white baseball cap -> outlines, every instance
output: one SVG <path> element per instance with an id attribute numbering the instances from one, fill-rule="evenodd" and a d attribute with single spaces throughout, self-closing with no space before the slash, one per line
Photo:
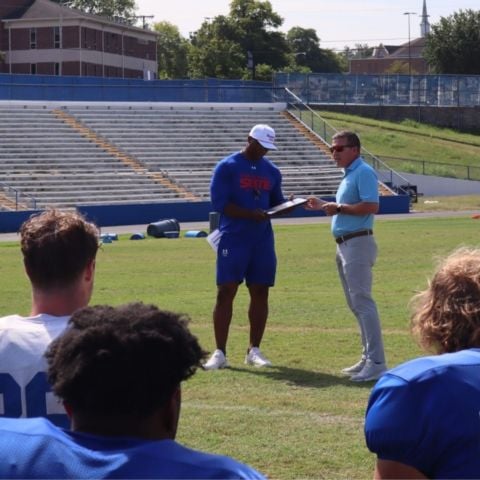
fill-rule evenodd
<path id="1" fill-rule="evenodd" d="M 259 142 L 264 148 L 271 150 L 275 150 L 278 148 L 274 145 L 275 137 L 275 133 L 274 129 L 269 126 L 265 124 L 257 124 L 250 130 L 249 136 L 253 138 Z"/>

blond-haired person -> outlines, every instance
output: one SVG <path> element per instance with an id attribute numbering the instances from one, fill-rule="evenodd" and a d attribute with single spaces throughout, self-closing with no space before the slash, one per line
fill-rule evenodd
<path id="1" fill-rule="evenodd" d="M 412 331 L 423 348 L 437 354 L 411 360 L 387 372 L 377 383 L 372 391 L 367 410 L 365 426 L 366 441 L 369 449 L 378 456 L 374 476 L 379 479 L 398 478 L 480 478 L 480 249 L 462 248 L 456 250 L 441 262 L 427 288 L 412 299 Z"/>

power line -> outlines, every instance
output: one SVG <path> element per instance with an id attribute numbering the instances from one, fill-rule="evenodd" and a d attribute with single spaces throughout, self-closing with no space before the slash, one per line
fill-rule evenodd
<path id="1" fill-rule="evenodd" d="M 407 40 L 404 38 L 400 37 L 398 38 L 385 38 L 355 39 L 325 40 L 321 39 L 321 43 L 331 43 L 350 42 L 354 42 L 358 43 L 372 41 L 378 41 L 382 42 L 389 41 L 398 41 Z"/>

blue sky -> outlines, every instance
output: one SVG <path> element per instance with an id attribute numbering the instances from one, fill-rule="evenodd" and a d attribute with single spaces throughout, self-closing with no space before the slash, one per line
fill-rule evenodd
<path id="1" fill-rule="evenodd" d="M 411 40 L 420 36 L 420 17 L 424 0 L 343 0 L 270 0 L 273 10 L 285 18 L 281 30 L 286 32 L 293 26 L 315 29 L 320 40 L 322 48 L 342 49 L 346 45 L 352 47 L 357 43 L 366 43 L 372 46 L 383 44 L 399 44 L 408 42 L 408 16 L 402 14 L 406 12 L 414 12 L 418 15 L 410 15 L 410 26 Z M 230 0 L 136 0 L 138 15 L 154 15 L 154 22 L 165 20 L 177 26 L 183 36 L 188 37 L 189 32 L 197 30 L 204 19 L 228 13 Z M 439 21 L 440 17 L 445 17 L 461 9 L 480 10 L 480 0 L 427 0 L 427 11 L 431 25 Z"/>

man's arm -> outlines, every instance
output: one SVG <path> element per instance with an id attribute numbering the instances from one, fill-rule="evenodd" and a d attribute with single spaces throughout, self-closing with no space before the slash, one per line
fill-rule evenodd
<path id="1" fill-rule="evenodd" d="M 415 468 L 406 464 L 394 461 L 388 460 L 377 459 L 374 474 L 374 480 L 403 479 L 407 480 L 412 479 L 424 479 L 428 478 Z"/>
<path id="2" fill-rule="evenodd" d="M 327 215 L 331 216 L 339 213 L 343 214 L 354 215 L 360 215 L 376 214 L 379 209 L 379 203 L 373 202 L 361 202 L 353 204 L 349 204 L 332 202 L 325 202 L 321 207 Z"/>
<path id="3" fill-rule="evenodd" d="M 241 218 L 259 221 L 267 220 L 269 218 L 267 214 L 261 209 L 257 209 L 253 210 L 244 208 L 232 203 L 228 203 L 224 208 L 223 213 L 231 217 L 236 218 Z"/>

